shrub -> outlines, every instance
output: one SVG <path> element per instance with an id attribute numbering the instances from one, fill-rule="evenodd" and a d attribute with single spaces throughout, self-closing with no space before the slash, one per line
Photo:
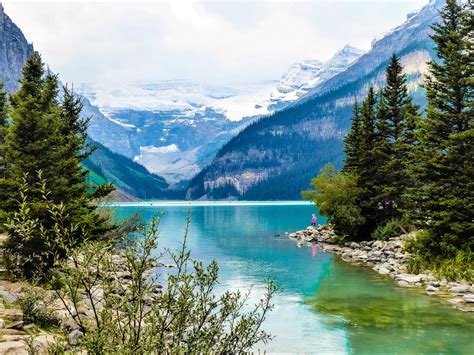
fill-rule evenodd
<path id="1" fill-rule="evenodd" d="M 57 325 L 57 321 L 55 318 L 47 300 L 48 298 L 45 292 L 38 289 L 28 288 L 20 298 L 18 301 L 20 308 L 23 313 L 23 321 L 27 324 L 33 323 L 38 326 L 43 327 L 47 327 Z"/>
<path id="2" fill-rule="evenodd" d="M 328 222 L 334 224 L 336 234 L 346 237 L 353 237 L 357 235 L 360 227 L 364 224 L 365 220 L 361 214 L 361 210 L 357 203 L 358 195 L 359 194 L 356 182 L 356 178 L 350 174 L 341 172 L 337 173 L 332 165 L 328 164 L 322 170 L 320 174 L 311 183 L 314 187 L 314 191 L 307 191 L 302 193 L 303 197 L 310 200 L 315 203 L 321 215 L 328 217 Z"/>
<path id="3" fill-rule="evenodd" d="M 437 277 L 446 279 L 450 281 L 457 281 L 464 280 L 470 282 L 474 281 L 474 253 L 469 248 L 457 250 L 456 252 L 448 254 L 434 254 L 432 245 L 433 241 L 428 231 L 419 231 L 410 235 L 405 240 L 404 246 L 407 251 L 414 254 L 408 261 L 407 266 L 409 272 L 416 273 L 427 271 L 433 272 Z"/>
<path id="4" fill-rule="evenodd" d="M 260 329 L 267 314 L 272 308 L 271 299 L 277 288 L 271 280 L 267 284 L 265 294 L 255 306 L 245 313 L 249 292 L 227 292 L 216 296 L 215 287 L 218 281 L 218 267 L 215 260 L 205 267 L 201 262 L 190 259 L 190 253 L 187 249 L 187 227 L 182 247 L 178 252 L 167 252 L 176 266 L 169 276 L 161 292 L 155 279 L 148 276 L 150 269 L 157 265 L 156 249 L 158 232 L 157 227 L 158 222 L 155 218 L 150 225 L 140 226 L 140 238 L 133 232 L 133 237 L 121 243 L 121 255 L 123 259 L 120 264 L 116 264 L 115 245 L 102 241 L 88 243 L 73 251 L 68 261 L 61 262 L 51 280 L 51 286 L 85 336 L 75 350 L 91 353 L 210 353 L 240 353 L 248 351 L 259 342 L 268 342 L 271 338 L 270 334 Z M 84 302 L 91 304 L 92 317 L 78 312 L 78 304 Z M 130 276 L 127 284 L 123 283 L 118 275 L 125 272 Z"/>
<path id="5" fill-rule="evenodd" d="M 381 240 L 387 240 L 390 238 L 396 237 L 401 235 L 402 231 L 401 226 L 401 220 L 395 218 L 390 220 L 384 224 L 377 227 L 372 234 L 372 238 L 374 239 Z"/>

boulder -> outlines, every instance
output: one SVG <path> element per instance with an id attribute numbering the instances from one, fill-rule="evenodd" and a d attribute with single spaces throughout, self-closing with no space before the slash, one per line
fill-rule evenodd
<path id="1" fill-rule="evenodd" d="M 0 295 L 6 303 L 14 303 L 18 301 L 19 297 L 19 295 L 15 293 L 14 293 L 4 290 L 5 291 L 0 291 Z"/>
<path id="2" fill-rule="evenodd" d="M 79 330 L 73 330 L 70 334 L 69 332 L 68 338 L 69 344 L 74 345 L 72 346 L 78 345 L 81 339 L 83 338 L 84 334 Z"/>
<path id="3" fill-rule="evenodd" d="M 466 293 L 470 292 L 471 289 L 470 286 L 466 285 L 461 285 L 457 286 L 454 286 L 449 289 L 449 292 L 454 293 L 460 294 L 461 293 Z"/>
<path id="4" fill-rule="evenodd" d="M 426 291 L 429 292 L 437 292 L 438 290 L 439 289 L 431 284 L 430 284 L 426 287 Z"/>
<path id="5" fill-rule="evenodd" d="M 467 294 L 463 296 L 463 300 L 467 303 L 474 303 L 474 294 Z"/>
<path id="6" fill-rule="evenodd" d="M 27 351 L 25 342 L 21 341 L 7 341 L 5 342 L 0 342 L 0 354 L 24 355 L 28 355 L 28 351 Z"/>
<path id="7" fill-rule="evenodd" d="M 413 274 L 400 274 L 395 277 L 396 280 L 401 281 L 408 282 L 406 283 L 412 284 L 420 282 L 426 279 L 426 275 L 420 274 L 417 275 Z"/>

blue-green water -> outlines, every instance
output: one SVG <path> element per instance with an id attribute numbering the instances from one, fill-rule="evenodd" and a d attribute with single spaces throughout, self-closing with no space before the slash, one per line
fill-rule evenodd
<path id="1" fill-rule="evenodd" d="M 386 353 L 474 353 L 474 315 L 461 313 L 420 291 L 400 288 L 389 278 L 381 276 L 367 268 L 348 265 L 332 254 L 320 252 L 316 247 L 298 247 L 294 241 L 288 239 L 284 233 L 306 228 L 315 209 L 309 205 L 280 204 L 276 205 L 241 204 L 175 205 L 160 206 L 148 204 L 144 205 L 134 204 L 114 207 L 117 218 L 121 219 L 138 212 L 146 219 L 150 219 L 162 210 L 164 214 L 160 224 L 160 249 L 165 247 L 175 249 L 180 245 L 184 232 L 187 209 L 191 206 L 189 244 L 193 258 L 208 262 L 214 258 L 218 261 L 220 269 L 220 288 L 245 290 L 254 285 L 254 303 L 261 295 L 264 280 L 272 276 L 284 288 L 274 299 L 275 307 L 264 327 L 276 337 L 270 344 L 259 344 L 258 349 L 274 352 Z M 326 223 L 325 219 L 318 216 L 318 223 Z"/>

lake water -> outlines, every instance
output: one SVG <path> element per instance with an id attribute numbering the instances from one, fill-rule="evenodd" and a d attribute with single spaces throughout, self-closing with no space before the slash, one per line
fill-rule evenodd
<path id="1" fill-rule="evenodd" d="M 474 315 L 459 312 L 418 290 L 400 288 L 388 277 L 382 276 L 365 267 L 351 266 L 333 254 L 321 252 L 315 247 L 305 246 L 299 247 L 285 235 L 308 225 L 315 208 L 308 204 L 208 203 L 195 204 L 179 203 L 161 205 L 148 203 L 138 204 L 131 203 L 113 207 L 119 220 L 138 213 L 148 220 L 164 211 L 160 226 L 160 249 L 165 247 L 176 249 L 183 239 L 187 209 L 191 208 L 189 241 L 192 257 L 207 262 L 216 258 L 220 268 L 220 289 L 246 290 L 253 285 L 255 291 L 251 302 L 256 302 L 261 294 L 265 279 L 272 276 L 283 289 L 274 299 L 275 307 L 263 327 L 276 337 L 271 343 L 258 345 L 258 349 L 273 352 L 386 353 L 457 353 L 474 354 Z M 325 219 L 318 216 L 318 223 L 326 223 Z"/>

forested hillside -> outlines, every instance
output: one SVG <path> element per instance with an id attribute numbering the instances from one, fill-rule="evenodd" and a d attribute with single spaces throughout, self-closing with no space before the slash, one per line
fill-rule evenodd
<path id="1" fill-rule="evenodd" d="M 350 124 L 353 103 L 366 95 L 369 84 L 379 88 L 384 82 L 384 70 L 388 63 L 387 58 L 369 73 L 354 81 L 310 99 L 298 105 L 261 119 L 248 127 L 226 144 L 218 153 L 212 164 L 195 177 L 191 183 L 187 194 L 188 198 L 209 198 L 213 199 L 236 198 L 253 200 L 280 199 L 298 199 L 301 191 L 307 188 L 312 176 L 329 161 L 339 168 L 344 160 L 342 140 Z M 413 68 L 407 74 L 411 94 L 415 103 L 425 106 L 423 91 L 420 87 L 425 63 L 433 56 L 431 39 L 423 39 L 397 51 L 404 65 Z"/>
<path id="2" fill-rule="evenodd" d="M 99 143 L 91 140 L 90 143 L 97 148 L 90 157 L 83 162 L 84 166 L 90 171 L 88 178 L 91 183 L 100 184 L 111 183 L 117 188 L 127 193 L 142 199 L 163 198 L 176 198 L 180 195 L 177 192 L 167 191 L 168 185 L 162 177 L 151 173 L 143 166 L 119 154 L 113 152 Z"/>

